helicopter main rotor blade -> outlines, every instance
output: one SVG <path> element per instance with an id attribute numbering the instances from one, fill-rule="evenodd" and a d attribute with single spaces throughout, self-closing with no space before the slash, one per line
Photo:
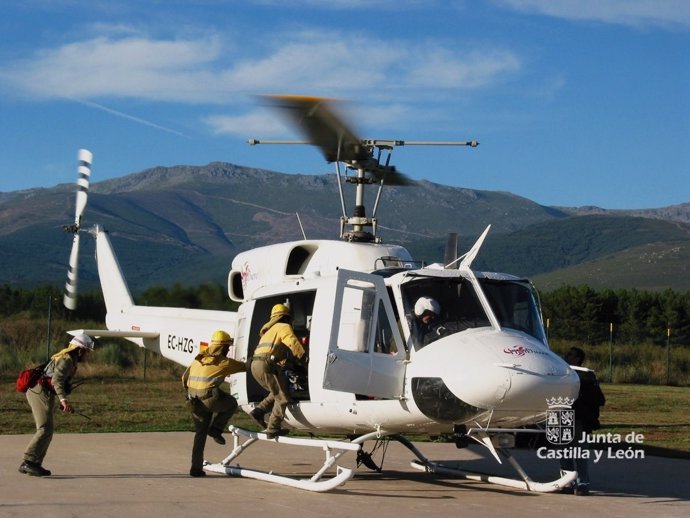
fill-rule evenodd
<path id="1" fill-rule="evenodd" d="M 318 146 L 328 162 L 344 162 L 350 167 L 368 172 L 373 181 L 396 186 L 410 185 L 414 182 L 394 167 L 379 162 L 380 157 L 374 157 L 374 148 L 391 150 L 397 143 L 397 141 L 364 140 L 359 138 L 345 121 L 334 100 L 319 97 L 288 95 L 268 95 L 263 97 L 268 100 L 273 107 L 279 109 L 292 125 L 296 126 L 310 144 Z M 250 139 L 249 144 L 259 144 L 260 140 Z M 272 143 L 299 143 L 292 141 L 275 141 Z"/>
<path id="2" fill-rule="evenodd" d="M 68 270 L 63 303 L 66 308 L 72 310 L 76 309 L 77 299 L 78 271 L 78 263 L 79 257 L 81 220 L 87 203 L 88 193 L 90 183 L 91 165 L 93 156 L 91 152 L 81 148 L 78 153 L 78 174 L 74 224 L 65 227 L 65 230 L 74 234 L 72 248 L 70 254 Z"/>
<path id="3" fill-rule="evenodd" d="M 269 100 L 274 107 L 281 109 L 291 123 L 307 138 L 310 143 L 319 147 L 328 162 L 341 161 L 365 161 L 372 157 L 369 149 L 362 145 L 361 140 L 345 122 L 342 114 L 338 113 L 334 100 L 317 97 L 289 95 L 269 95 L 264 97 Z"/>

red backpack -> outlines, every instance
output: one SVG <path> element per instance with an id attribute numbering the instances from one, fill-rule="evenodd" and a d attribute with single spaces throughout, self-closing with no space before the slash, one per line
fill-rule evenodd
<path id="1" fill-rule="evenodd" d="M 36 385 L 44 374 L 44 370 L 48 363 L 44 363 L 35 367 L 22 371 L 19 375 L 16 382 L 16 389 L 18 392 L 25 393 Z"/>

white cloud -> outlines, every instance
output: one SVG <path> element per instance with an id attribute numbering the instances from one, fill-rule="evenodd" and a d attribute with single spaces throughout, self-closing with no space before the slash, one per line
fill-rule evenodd
<path id="1" fill-rule="evenodd" d="M 220 47 L 213 38 L 194 41 L 157 41 L 139 37 L 116 39 L 100 37 L 90 40 L 67 44 L 55 50 L 41 50 L 34 58 L 5 66 L 0 77 L 17 88 L 25 95 L 46 98 L 74 97 L 78 98 L 117 97 L 132 97 L 163 101 L 170 100 L 202 101 L 195 95 L 197 83 L 208 74 L 210 62 L 217 57 Z"/>
<path id="2" fill-rule="evenodd" d="M 245 138 L 249 135 L 252 135 L 263 138 L 272 138 L 283 137 L 287 133 L 286 128 L 274 115 L 267 112 L 255 111 L 247 114 L 238 116 L 224 115 L 219 115 L 209 116 L 203 119 L 203 122 L 211 128 L 214 134 L 221 135 L 235 135 Z"/>
<path id="3" fill-rule="evenodd" d="M 690 27 L 690 2 L 685 0 L 536 0 L 494 0 L 499 4 L 505 5 L 517 10 L 573 20 L 592 21 L 641 27 L 648 26 L 673 27 Z"/>
<path id="4" fill-rule="evenodd" d="M 265 38 L 255 46 L 247 40 L 242 50 L 228 49 L 217 36 L 196 39 L 158 40 L 141 36 L 99 37 L 36 53 L 32 58 L 4 65 L 0 74 L 0 80 L 29 97 L 94 99 L 112 97 L 194 103 L 237 103 L 238 94 L 269 92 L 293 92 L 334 95 L 381 89 L 408 94 L 421 88 L 444 89 L 462 89 L 484 87 L 520 69 L 519 59 L 509 50 L 462 52 L 441 43 L 382 40 L 365 36 L 342 35 L 314 31 L 287 35 L 276 35 L 272 42 Z M 254 49 L 254 55 L 247 55 L 247 49 Z"/>
<path id="5" fill-rule="evenodd" d="M 16 94 L 31 99 L 63 99 L 74 100 L 120 117 L 175 133 L 176 131 L 105 106 L 114 99 L 192 104 L 214 104 L 227 107 L 221 112 L 207 116 L 201 120 L 214 134 L 258 135 L 264 138 L 285 138 L 292 133 L 277 121 L 274 113 L 258 109 L 238 115 L 238 109 L 251 110 L 253 93 L 294 93 L 358 99 L 367 105 L 367 119 L 394 127 L 420 96 L 428 99 L 457 94 L 458 90 L 486 88 L 520 71 L 521 61 L 512 51 L 497 49 L 458 50 L 446 42 L 386 40 L 368 36 L 315 31 L 273 35 L 271 39 L 259 34 L 256 41 L 244 39 L 242 47 L 215 35 L 183 39 L 154 39 L 124 26 L 104 26 L 104 35 L 37 52 L 33 57 L 0 67 L 0 84 L 9 85 Z"/>
<path id="6" fill-rule="evenodd" d="M 480 52 L 471 52 L 460 55 L 447 49 L 431 49 L 427 56 L 419 56 L 409 71 L 408 80 L 410 84 L 434 88 L 476 88 L 488 85 L 509 74 L 519 71 L 521 66 L 520 61 L 512 52 L 506 51 L 487 50 Z"/>

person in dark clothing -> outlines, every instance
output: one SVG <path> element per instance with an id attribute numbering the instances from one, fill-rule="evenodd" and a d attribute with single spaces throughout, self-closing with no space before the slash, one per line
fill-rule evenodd
<path id="1" fill-rule="evenodd" d="M 580 379 L 580 388 L 578 396 L 572 407 L 575 414 L 575 438 L 582 438 L 583 432 L 588 434 L 600 427 L 599 417 L 600 413 L 600 407 L 605 405 L 605 398 L 594 372 L 587 369 L 575 369 Z M 589 494 L 590 479 L 589 475 L 588 458 L 579 458 L 560 459 L 561 470 L 577 471 L 576 485 L 564 488 L 563 493 L 574 493 L 580 496 L 585 496 Z M 571 366 L 582 367 L 585 360 L 585 354 L 583 350 L 573 346 L 563 357 Z"/>

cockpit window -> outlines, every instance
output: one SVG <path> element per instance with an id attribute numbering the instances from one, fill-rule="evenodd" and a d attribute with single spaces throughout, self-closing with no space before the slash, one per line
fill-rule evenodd
<path id="1" fill-rule="evenodd" d="M 480 283 L 501 326 L 522 331 L 546 343 L 543 325 L 538 306 L 534 298 L 530 285 L 524 282 L 487 279 L 480 279 Z"/>
<path id="2" fill-rule="evenodd" d="M 470 280 L 463 278 L 420 277 L 404 284 L 402 290 L 406 319 L 413 345 L 417 350 L 442 337 L 461 332 L 468 329 L 491 326 L 490 321 Z M 529 285 L 523 282 L 510 280 L 497 280 L 480 278 L 479 282 L 499 323 L 503 327 L 522 331 L 542 341 L 546 342 L 539 310 Z"/>
<path id="3" fill-rule="evenodd" d="M 406 318 L 410 331 L 413 346 L 418 349 L 442 337 L 472 328 L 489 326 L 490 322 L 482 306 L 470 281 L 463 278 L 436 278 L 428 277 L 417 279 L 404 285 L 402 289 Z M 416 313 L 415 306 L 419 303 Z"/>

